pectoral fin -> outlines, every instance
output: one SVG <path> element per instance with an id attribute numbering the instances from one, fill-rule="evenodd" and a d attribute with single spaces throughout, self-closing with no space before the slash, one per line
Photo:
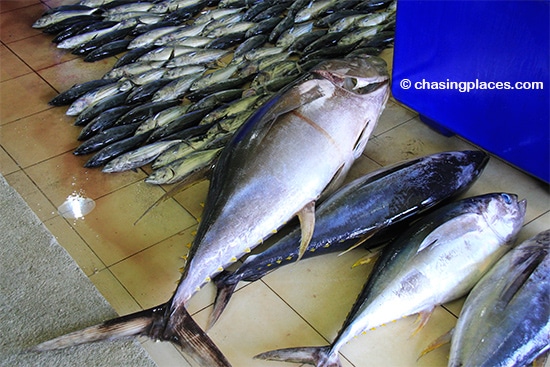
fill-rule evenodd
<path id="1" fill-rule="evenodd" d="M 373 231 L 360 238 L 357 242 L 349 248 L 338 255 L 339 256 L 343 255 L 356 248 L 374 236 L 378 231 Z M 368 262 L 369 261 L 365 262 L 368 263 Z"/>
<path id="2" fill-rule="evenodd" d="M 421 353 L 417 360 L 423 357 L 423 356 L 444 345 L 451 342 L 452 337 L 454 330 L 454 328 L 453 328 L 446 333 L 442 335 L 429 344 Z"/>
<path id="3" fill-rule="evenodd" d="M 315 224 L 315 203 L 313 200 L 300 210 L 297 215 L 300 221 L 301 231 L 301 239 L 298 260 L 300 260 L 305 252 L 310 242 L 313 235 Z"/>
<path id="4" fill-rule="evenodd" d="M 432 308 L 419 312 L 418 315 L 416 322 L 417 326 L 413 332 L 412 331 L 411 337 L 417 334 L 427 323 L 432 314 L 436 307 L 432 307 Z"/>

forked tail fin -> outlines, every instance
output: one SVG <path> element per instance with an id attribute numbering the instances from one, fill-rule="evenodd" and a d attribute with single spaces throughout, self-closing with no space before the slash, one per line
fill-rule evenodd
<path id="1" fill-rule="evenodd" d="M 338 353 L 331 351 L 331 346 L 324 346 L 320 347 L 304 347 L 280 349 L 266 352 L 255 356 L 254 359 L 259 359 L 290 362 L 297 363 L 304 363 L 313 365 L 317 367 L 342 367 L 341 362 L 340 364 Z"/>
<path id="2" fill-rule="evenodd" d="M 81 344 L 104 340 L 113 340 L 131 336 L 146 335 L 147 330 L 149 330 L 153 322 L 154 316 L 154 309 L 150 309 L 113 319 L 94 326 L 88 327 L 84 329 L 72 332 L 50 340 L 46 341 L 31 348 L 30 351 L 45 351 L 65 348 Z"/>
<path id="3" fill-rule="evenodd" d="M 156 340 L 169 341 L 177 345 L 190 357 L 202 366 L 223 367 L 232 367 L 228 361 L 214 343 L 193 319 L 183 306 L 170 314 L 165 310 L 169 309 L 169 303 L 160 306 L 106 321 L 101 324 L 93 326 L 58 337 L 35 346 L 30 351 L 40 352 L 64 348 L 81 344 L 104 340 L 112 340 L 135 336 L 147 336 Z"/>
<path id="4" fill-rule="evenodd" d="M 209 318 L 207 330 L 209 330 L 216 322 L 219 318 L 226 307 L 234 292 L 239 282 L 232 282 L 231 284 L 225 281 L 226 277 L 234 273 L 224 271 L 217 275 L 213 280 L 217 288 L 216 295 L 212 311 Z"/>

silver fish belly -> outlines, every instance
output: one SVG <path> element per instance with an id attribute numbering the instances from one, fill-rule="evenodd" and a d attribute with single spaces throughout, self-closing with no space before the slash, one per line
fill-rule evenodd
<path id="1" fill-rule="evenodd" d="M 521 366 L 528 365 L 538 356 L 550 348 L 550 230 L 546 230 L 519 245 L 508 253 L 481 279 L 468 296 L 459 317 L 452 339 L 449 362 L 449 366 L 474 366 L 478 367 L 511 366 Z"/>

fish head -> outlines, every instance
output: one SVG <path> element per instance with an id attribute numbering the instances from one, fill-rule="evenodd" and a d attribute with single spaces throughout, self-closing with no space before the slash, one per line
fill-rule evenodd
<path id="1" fill-rule="evenodd" d="M 487 208 L 483 213 L 489 227 L 505 242 L 511 244 L 515 239 L 523 224 L 526 211 L 527 203 L 525 199 L 519 200 L 517 195 L 508 193 L 500 193 L 491 195 L 492 199 L 486 202 Z"/>
<path id="2" fill-rule="evenodd" d="M 354 94 L 363 95 L 378 92 L 384 99 L 389 93 L 389 76 L 386 62 L 379 57 L 368 55 L 343 59 L 329 60 L 320 63 L 311 71 L 314 75 L 318 75 L 332 82 L 336 87 Z"/>

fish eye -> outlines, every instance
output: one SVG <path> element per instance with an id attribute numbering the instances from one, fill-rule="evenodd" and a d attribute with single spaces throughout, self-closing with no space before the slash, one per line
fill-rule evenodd
<path id="1" fill-rule="evenodd" d="M 510 196 L 510 195 L 504 193 L 501 195 L 503 199 L 506 204 L 512 204 L 513 201 L 511 197 Z"/>
<path id="2" fill-rule="evenodd" d="M 357 79 L 352 77 L 347 77 L 344 79 L 343 86 L 346 90 L 353 91 L 357 84 Z"/>

